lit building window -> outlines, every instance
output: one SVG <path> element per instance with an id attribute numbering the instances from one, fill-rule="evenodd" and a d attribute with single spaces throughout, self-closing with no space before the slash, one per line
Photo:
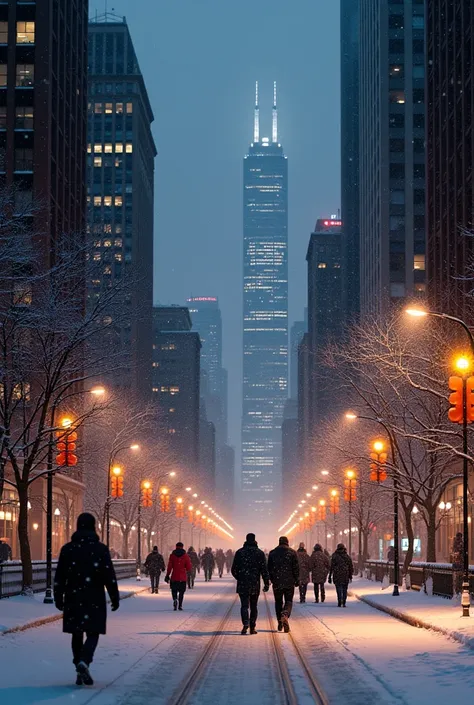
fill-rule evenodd
<path id="1" fill-rule="evenodd" d="M 94 196 L 94 201 L 93 199 L 94 206 L 101 206 L 102 200 L 100 196 Z"/>
<path id="2" fill-rule="evenodd" d="M 8 22 L 4 21 L 0 23 L 0 44 L 7 44 L 8 42 Z"/>
<path id="3" fill-rule="evenodd" d="M 123 153 L 124 149 L 123 148 L 123 144 L 119 143 L 118 142 L 115 146 L 115 152 L 118 153 Z"/>
<path id="4" fill-rule="evenodd" d="M 414 269 L 416 270 L 420 270 L 424 271 L 425 269 L 425 255 L 423 254 L 416 254 L 418 255 L 414 255 Z"/>
<path id="5" fill-rule="evenodd" d="M 102 144 L 95 144 L 94 147 L 94 152 L 97 153 L 102 153 L 103 149 L 103 148 Z"/>
<path id="6" fill-rule="evenodd" d="M 121 262 L 122 260 L 122 254 L 120 253 L 115 253 L 115 261 Z"/>
<path id="7" fill-rule="evenodd" d="M 7 65 L 5 64 L 0 64 L 0 87 L 4 87 L 7 86 Z"/>
<path id="8" fill-rule="evenodd" d="M 318 268 L 321 269 L 325 269 L 327 266 L 327 264 L 323 262 L 319 262 L 321 263 L 318 263 Z"/>
<path id="9" fill-rule="evenodd" d="M 115 196 L 115 206 L 122 206 L 123 204 L 123 200 L 122 196 Z"/>
<path id="10" fill-rule="evenodd" d="M 132 153 L 133 151 L 133 145 L 131 143 L 127 143 L 126 146 L 126 152 L 128 153 Z"/>
<path id="11" fill-rule="evenodd" d="M 103 110 L 103 104 L 101 103 L 95 103 L 94 112 L 97 114 L 102 114 Z"/>
<path id="12" fill-rule="evenodd" d="M 102 167 L 102 157 L 94 157 L 94 167 Z"/>
<path id="13" fill-rule="evenodd" d="M 18 64 L 16 68 L 16 87 L 33 87 L 34 83 L 34 64 Z"/>
<path id="14" fill-rule="evenodd" d="M 35 23 L 30 21 L 31 22 L 17 22 L 17 44 L 29 44 L 35 42 Z"/>
<path id="15" fill-rule="evenodd" d="M 171 395 L 173 395 L 178 394 L 180 390 L 178 386 L 170 386 L 169 390 Z"/>
<path id="16" fill-rule="evenodd" d="M 173 428 L 168 429 L 168 431 L 169 435 L 174 435 L 176 432 L 177 431 Z"/>
<path id="17" fill-rule="evenodd" d="M 113 145 L 110 143 L 106 143 L 104 146 L 104 152 L 107 153 L 112 153 L 113 151 Z"/>
<path id="18" fill-rule="evenodd" d="M 104 240 L 103 245 L 106 248 L 110 248 L 112 245 L 112 241 L 107 239 L 108 240 Z"/>
<path id="19" fill-rule="evenodd" d="M 104 196 L 103 201 L 105 207 L 111 207 L 112 205 L 112 196 Z"/>
<path id="20" fill-rule="evenodd" d="M 175 408 L 169 408 L 169 413 L 175 413 L 176 409 L 175 411 Z"/>
<path id="21" fill-rule="evenodd" d="M 127 114 L 131 114 L 133 111 L 133 104 L 131 103 L 127 103 L 126 108 L 126 110 Z"/>
<path id="22" fill-rule="evenodd" d="M 124 104 L 122 103 L 116 103 L 116 113 L 119 114 L 123 114 L 124 110 Z"/>
<path id="23" fill-rule="evenodd" d="M 404 91 L 398 90 L 393 90 L 389 92 L 389 99 L 391 103 L 405 104 L 405 96 Z"/>
<path id="24" fill-rule="evenodd" d="M 113 103 L 105 103 L 105 113 L 108 114 L 112 114 L 113 112 Z"/>
<path id="25" fill-rule="evenodd" d="M 24 106 L 17 106 L 15 116 L 15 129 L 33 129 L 34 125 L 34 108 L 31 106 L 26 107 Z"/>

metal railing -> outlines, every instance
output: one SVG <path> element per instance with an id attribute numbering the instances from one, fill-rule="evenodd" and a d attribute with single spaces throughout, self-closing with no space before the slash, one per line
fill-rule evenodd
<path id="1" fill-rule="evenodd" d="M 431 594 L 448 598 L 452 598 L 454 593 L 454 583 L 456 579 L 460 587 L 459 576 L 462 574 L 454 571 L 451 564 L 441 563 L 432 563 L 418 561 L 410 564 L 408 569 L 409 583 L 412 588 L 418 589 Z M 393 581 L 393 562 L 374 560 L 370 560 L 365 562 L 365 578 L 382 583 L 387 575 L 391 584 Z M 474 595 L 474 566 L 470 566 L 470 590 Z"/>
<path id="2" fill-rule="evenodd" d="M 22 584 L 22 566 L 20 561 L 13 561 L 0 564 L 0 599 L 21 594 Z M 34 592 L 43 592 L 46 588 L 46 561 L 33 561 L 33 581 L 32 586 Z M 135 560 L 115 559 L 113 563 L 118 580 L 136 576 L 137 569 Z M 57 561 L 53 561 L 53 577 L 57 565 Z"/>

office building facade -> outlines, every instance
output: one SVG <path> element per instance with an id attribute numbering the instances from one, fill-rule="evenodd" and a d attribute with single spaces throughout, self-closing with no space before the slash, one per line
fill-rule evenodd
<path id="1" fill-rule="evenodd" d="M 272 133 L 272 138 L 261 137 L 257 88 L 254 129 L 254 139 L 244 160 L 243 181 L 243 366 L 243 398 L 241 464 L 243 500 L 258 517 L 266 518 L 278 509 L 281 478 L 281 428 L 284 407 L 288 392 L 288 164 L 278 137 L 276 91 L 274 99 Z"/>
<path id="2" fill-rule="evenodd" d="M 201 347 L 199 334 L 191 330 L 192 324 L 188 309 L 180 306 L 158 306 L 153 308 L 153 340 L 152 385 L 153 399 L 159 411 L 160 423 L 160 430 L 169 447 L 175 461 L 185 476 L 197 478 L 200 474 L 201 463 L 200 440 L 201 415 L 200 410 L 200 355 Z"/>
<path id="3" fill-rule="evenodd" d="M 154 165 L 156 150 L 151 131 L 151 125 L 154 118 L 127 24 L 124 19 L 109 14 L 98 18 L 89 24 L 89 111 L 88 134 L 88 184 L 89 228 L 94 260 L 98 266 L 97 276 L 90 283 L 89 297 L 93 300 L 94 294 L 117 281 L 125 279 L 129 288 L 123 302 L 124 313 L 117 330 L 117 345 L 123 358 L 118 363 L 120 371 L 110 382 L 130 392 L 134 391 L 144 400 L 149 399 L 151 386 L 153 282 L 153 233 Z"/>
<path id="4" fill-rule="evenodd" d="M 433 308 L 472 321 L 473 317 L 471 298 L 466 295 L 472 292 L 472 272 L 474 245 L 472 237 L 466 236 L 466 231 L 473 232 L 474 188 L 472 166 L 474 159 L 474 76 L 474 9 L 471 0 L 427 0 L 427 233 L 427 263 L 428 295 Z"/>
<path id="5" fill-rule="evenodd" d="M 359 167 L 360 284 L 362 314 L 383 312 L 390 304 L 425 294 L 425 75 L 424 0 L 404 0 L 400 2 L 373 0 L 360 0 L 360 45 L 359 66 L 360 96 Z"/>
<path id="6" fill-rule="evenodd" d="M 360 308 L 359 203 L 359 24 L 360 0 L 341 0 L 340 16 L 341 46 L 341 207 L 344 224 L 342 244 L 343 302 L 344 314 L 348 323 L 357 320 Z"/>

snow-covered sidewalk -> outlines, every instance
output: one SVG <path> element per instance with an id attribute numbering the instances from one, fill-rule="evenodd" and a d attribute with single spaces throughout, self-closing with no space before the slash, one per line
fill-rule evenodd
<path id="1" fill-rule="evenodd" d="M 62 618 L 62 614 L 56 610 L 54 604 L 43 604 L 44 593 L 37 593 L 32 596 L 16 596 L 0 600 L 0 637 L 13 631 L 21 631 L 33 627 L 42 625 Z M 131 578 L 119 581 L 120 592 L 122 599 L 130 596 L 148 587 L 148 579 L 141 582 Z"/>
<path id="2" fill-rule="evenodd" d="M 356 578 L 350 586 L 350 591 L 354 596 L 368 604 L 411 624 L 440 632 L 464 644 L 474 650 L 474 604 L 471 608 L 471 618 L 462 617 L 462 610 L 459 598 L 449 599 L 436 596 L 429 596 L 422 592 L 400 588 L 400 594 L 397 598 L 392 595 L 393 585 L 383 588 L 382 584 L 364 579 Z"/>

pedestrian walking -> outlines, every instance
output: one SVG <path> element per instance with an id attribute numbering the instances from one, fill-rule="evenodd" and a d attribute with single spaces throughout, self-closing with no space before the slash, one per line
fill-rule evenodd
<path id="1" fill-rule="evenodd" d="M 311 579 L 314 585 L 315 603 L 319 603 L 319 595 L 321 595 L 321 603 L 325 602 L 325 585 L 330 569 L 330 560 L 323 550 L 321 544 L 315 544 L 310 560 Z"/>
<path id="2" fill-rule="evenodd" d="M 258 603 L 262 578 L 264 583 L 263 592 L 269 591 L 269 577 L 265 555 L 258 547 L 255 534 L 249 533 L 242 548 L 237 551 L 234 558 L 231 571 L 237 582 L 236 591 L 239 595 L 241 605 L 242 635 L 246 635 L 250 627 L 250 634 L 257 634 L 256 625 L 258 614 Z"/>
<path id="3" fill-rule="evenodd" d="M 290 631 L 289 620 L 291 614 L 295 589 L 299 584 L 299 564 L 296 551 L 290 548 L 287 537 L 280 537 L 278 547 L 271 551 L 269 555 L 268 566 L 269 573 L 273 588 L 275 603 L 275 608 L 278 625 L 278 631 L 284 630 L 286 634 Z"/>
<path id="4" fill-rule="evenodd" d="M 310 557 L 306 551 L 304 543 L 300 543 L 297 553 L 299 568 L 299 583 L 300 603 L 306 603 L 306 598 L 307 587 L 310 580 Z"/>
<path id="5" fill-rule="evenodd" d="M 348 584 L 352 581 L 353 575 L 353 565 L 352 560 L 348 554 L 344 544 L 339 543 L 331 559 L 329 578 L 329 584 L 333 581 L 336 588 L 338 600 L 338 607 L 346 607 Z"/>
<path id="6" fill-rule="evenodd" d="M 95 517 L 88 513 L 82 513 L 77 519 L 77 530 L 73 535 L 70 542 L 64 545 L 61 550 L 56 570 L 54 584 L 54 601 L 57 609 L 63 612 L 63 632 L 72 634 L 72 642 L 73 662 L 76 668 L 76 685 L 94 685 L 89 669 L 99 640 L 99 635 L 105 635 L 107 614 L 104 586 L 109 594 L 113 612 L 119 608 L 120 598 L 115 572 L 108 548 L 100 542 L 95 529 Z M 84 643 L 84 633 L 87 637 Z"/>
<path id="7" fill-rule="evenodd" d="M 219 578 L 222 578 L 225 564 L 225 555 L 222 549 L 217 549 L 215 559 L 217 565 Z"/>
<path id="8" fill-rule="evenodd" d="M 388 549 L 387 554 L 387 561 L 390 562 L 394 562 L 395 558 L 395 547 L 391 545 Z"/>
<path id="9" fill-rule="evenodd" d="M 165 572 L 166 568 L 163 557 L 159 552 L 157 546 L 154 546 L 151 553 L 148 554 L 144 564 L 146 570 L 150 578 L 151 584 L 151 594 L 158 594 L 159 590 L 159 586 L 160 576 L 162 572 Z"/>
<path id="10" fill-rule="evenodd" d="M 227 573 L 228 575 L 231 571 L 234 555 L 233 551 L 229 548 L 226 552 L 226 567 Z"/>
<path id="11" fill-rule="evenodd" d="M 8 543 L 6 538 L 0 538 L 0 564 L 12 560 L 12 551 L 11 547 Z"/>
<path id="12" fill-rule="evenodd" d="M 190 546 L 187 552 L 191 562 L 191 570 L 188 574 L 188 589 L 194 589 L 195 580 L 196 576 L 196 572 L 199 568 L 200 562 L 199 558 L 196 552 L 192 546 Z"/>
<path id="13" fill-rule="evenodd" d="M 184 549 L 183 542 L 178 542 L 175 549 L 171 554 L 169 558 L 165 582 L 170 583 L 173 602 L 173 607 L 175 611 L 178 609 L 182 612 L 184 595 L 186 591 L 188 573 L 190 572 L 192 567 L 190 558 Z"/>
<path id="14" fill-rule="evenodd" d="M 211 581 L 215 565 L 215 560 L 212 551 L 211 547 L 206 547 L 204 551 L 203 555 L 201 559 L 201 565 L 203 569 L 205 578 L 205 582 Z"/>

